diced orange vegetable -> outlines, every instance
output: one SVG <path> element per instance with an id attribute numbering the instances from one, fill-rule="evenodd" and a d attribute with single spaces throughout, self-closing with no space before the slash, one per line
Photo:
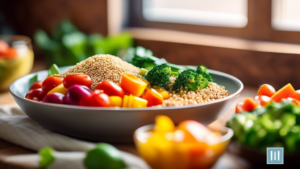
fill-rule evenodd
<path id="1" fill-rule="evenodd" d="M 57 86 L 48 92 L 47 95 L 50 94 L 57 92 L 55 93 L 61 93 L 65 95 L 68 89 L 64 87 L 63 83 L 61 83 L 61 84 Z"/>
<path id="2" fill-rule="evenodd" d="M 256 104 L 263 106 L 265 106 L 270 102 L 271 98 L 267 96 L 263 95 L 259 95 L 254 97 L 256 98 L 254 99 Z"/>
<path id="3" fill-rule="evenodd" d="M 299 90 L 295 91 L 295 93 L 290 97 L 295 99 L 299 101 L 300 101 L 300 90 Z"/>
<path id="4" fill-rule="evenodd" d="M 144 95 L 142 97 L 148 101 L 148 102 L 147 106 L 149 107 L 153 106 L 160 105 L 163 103 L 163 96 L 158 93 L 155 89 L 151 88 L 152 89 L 148 88 L 147 88 Z"/>
<path id="5" fill-rule="evenodd" d="M 294 103 L 294 104 L 298 106 L 299 104 L 300 106 L 300 101 L 293 98 L 287 98 L 287 100 L 289 100 Z"/>
<path id="6" fill-rule="evenodd" d="M 15 48 L 9 48 L 6 50 L 1 52 L 0 55 L 1 56 L 8 59 L 12 59 L 16 57 L 17 57 L 17 52 Z"/>
<path id="7" fill-rule="evenodd" d="M 148 84 L 146 83 L 144 79 L 139 78 L 132 75 L 126 74 L 125 73 L 122 77 L 121 82 L 121 86 L 126 92 L 135 96 L 141 96 L 146 88 Z"/>
<path id="8" fill-rule="evenodd" d="M 243 103 L 242 102 L 238 102 L 240 103 L 237 103 L 235 111 L 235 113 L 240 113 L 244 111 L 243 107 Z"/>
<path id="9" fill-rule="evenodd" d="M 4 53 L 9 47 L 9 45 L 4 41 L 0 40 L 0 55 L 3 51 Z"/>
<path id="10" fill-rule="evenodd" d="M 253 111 L 257 106 L 257 105 L 252 98 L 246 98 L 243 105 L 243 109 L 246 111 Z"/>
<path id="11" fill-rule="evenodd" d="M 168 99 L 169 97 L 169 92 L 163 88 L 155 88 L 155 89 L 163 98 L 164 99 Z"/>
<path id="12" fill-rule="evenodd" d="M 110 102 L 110 106 L 113 107 L 122 107 L 122 98 L 118 96 L 110 96 L 109 98 Z"/>
<path id="13" fill-rule="evenodd" d="M 295 92 L 295 91 L 292 85 L 290 84 L 288 84 L 282 88 L 275 93 L 271 98 L 271 100 L 277 102 L 281 102 L 282 99 L 286 99 L 293 96 Z"/>
<path id="14" fill-rule="evenodd" d="M 257 95 L 264 95 L 270 97 L 274 96 L 272 95 L 275 94 L 276 91 L 275 90 L 271 85 L 267 84 L 263 84 L 259 89 Z"/>

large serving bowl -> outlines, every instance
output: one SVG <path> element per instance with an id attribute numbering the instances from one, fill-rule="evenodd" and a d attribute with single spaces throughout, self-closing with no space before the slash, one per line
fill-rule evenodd
<path id="1" fill-rule="evenodd" d="M 44 80 L 47 76 L 47 70 L 27 75 L 17 80 L 10 86 L 10 90 L 13 97 L 22 110 L 32 119 L 47 129 L 77 138 L 94 141 L 127 142 L 132 142 L 132 136 L 135 130 L 140 127 L 149 124 L 153 124 L 154 120 L 157 115 L 165 115 L 170 117 L 174 121 L 175 125 L 184 120 L 195 120 L 206 125 L 208 125 L 219 117 L 231 106 L 235 99 L 241 92 L 243 88 L 242 82 L 238 79 L 230 75 L 218 71 L 210 70 L 209 71 L 216 83 L 225 87 L 229 91 L 230 95 L 228 97 L 206 103 L 184 106 L 170 107 L 136 108 L 96 108 L 54 104 L 33 101 L 23 98 L 28 91 L 29 86 L 28 82 L 30 78 L 36 74 L 38 74 L 39 80 Z M 61 72 L 67 71 L 70 67 L 62 67 Z"/>

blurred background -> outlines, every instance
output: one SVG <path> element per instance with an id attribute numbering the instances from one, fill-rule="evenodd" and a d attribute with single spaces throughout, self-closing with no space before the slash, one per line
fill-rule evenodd
<path id="1" fill-rule="evenodd" d="M 245 85 L 256 87 L 261 84 L 266 83 L 273 85 L 276 89 L 290 82 L 298 89 L 300 85 L 300 78 L 297 78 L 297 74 L 300 70 L 298 63 L 300 63 L 300 1 L 290 0 L 192 0 L 185 1 L 179 0 L 47 0 L 0 0 L 0 35 L 22 35 L 27 36 L 31 39 L 33 52 L 35 57 L 33 71 L 47 68 L 50 64 L 55 63 L 59 66 L 72 65 L 92 55 L 101 53 L 119 55 L 121 50 L 134 46 L 142 46 L 153 51 L 153 55 L 176 64 L 195 65 L 204 64 L 210 68 L 231 74 L 242 80 Z M 9 71 L 4 68 L 5 63 L 1 60 L 0 71 Z"/>

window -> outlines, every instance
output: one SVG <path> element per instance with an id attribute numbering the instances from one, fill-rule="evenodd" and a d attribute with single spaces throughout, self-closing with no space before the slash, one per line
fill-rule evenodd
<path id="1" fill-rule="evenodd" d="M 167 22 L 180 23 L 200 25 L 222 26 L 227 27 L 245 27 L 247 24 L 247 0 L 192 0 L 188 1 L 178 0 L 143 0 L 143 16 L 146 20 L 150 21 Z"/>
<path id="2" fill-rule="evenodd" d="M 272 9 L 272 25 L 275 29 L 282 30 L 300 31 L 300 1 L 298 0 L 273 0 Z"/>

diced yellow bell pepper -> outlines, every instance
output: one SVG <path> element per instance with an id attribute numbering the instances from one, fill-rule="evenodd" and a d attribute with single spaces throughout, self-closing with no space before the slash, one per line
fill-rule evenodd
<path id="1" fill-rule="evenodd" d="M 156 91 L 161 95 L 162 95 L 163 99 L 165 99 L 169 98 L 169 92 L 163 88 L 155 88 Z"/>
<path id="2" fill-rule="evenodd" d="M 48 92 L 47 95 L 49 94 L 56 93 L 60 93 L 65 95 L 68 89 L 64 87 L 63 83 L 61 83 L 61 84 L 57 86 Z"/>
<path id="3" fill-rule="evenodd" d="M 145 80 L 129 74 L 124 74 L 122 77 L 121 82 L 121 86 L 124 90 L 130 94 L 134 95 L 135 96 L 141 96 L 146 88 L 148 84 L 145 81 Z"/>
<path id="4" fill-rule="evenodd" d="M 125 95 L 123 99 L 123 102 L 122 107 L 125 107 L 123 108 L 128 107 L 128 103 L 129 97 L 128 95 Z"/>
<path id="5" fill-rule="evenodd" d="M 113 107 L 122 107 L 122 98 L 118 96 L 110 96 L 109 98 L 110 102 L 110 106 Z"/>
<path id="6" fill-rule="evenodd" d="M 147 107 L 147 105 L 148 101 L 139 97 L 137 97 L 133 96 L 133 107 L 141 108 L 142 107 Z"/>
<path id="7" fill-rule="evenodd" d="M 129 95 L 131 96 L 125 95 L 123 100 L 123 104 L 122 107 L 135 108 L 143 107 L 147 107 L 147 105 L 148 101 L 139 97 L 138 97 L 131 95 Z"/>

